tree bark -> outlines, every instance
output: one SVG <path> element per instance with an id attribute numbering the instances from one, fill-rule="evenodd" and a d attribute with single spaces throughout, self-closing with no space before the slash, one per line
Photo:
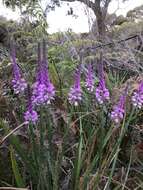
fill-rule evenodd
<path id="1" fill-rule="evenodd" d="M 103 42 L 105 38 L 106 33 L 105 18 L 102 13 L 103 12 L 97 14 L 96 12 L 96 18 L 98 33 L 99 37 L 99 41 Z"/>

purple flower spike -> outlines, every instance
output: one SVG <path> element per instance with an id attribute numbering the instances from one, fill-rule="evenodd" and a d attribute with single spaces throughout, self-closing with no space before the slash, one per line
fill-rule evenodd
<path id="1" fill-rule="evenodd" d="M 94 88 L 94 78 L 93 73 L 92 66 L 90 63 L 88 66 L 88 72 L 87 72 L 85 85 L 88 91 L 93 92 Z"/>
<path id="2" fill-rule="evenodd" d="M 25 92 L 23 91 L 27 88 L 27 84 L 24 78 L 22 78 L 19 67 L 18 66 L 16 62 L 16 58 L 15 49 L 16 48 L 12 47 L 11 57 L 12 61 L 13 71 L 13 75 L 12 84 L 14 91 L 15 94 L 20 94 L 21 92 Z"/>
<path id="3" fill-rule="evenodd" d="M 104 76 L 103 66 L 102 62 L 99 66 L 99 78 L 100 78 L 98 87 L 96 88 L 95 95 L 97 100 L 99 104 L 102 104 L 109 100 L 110 98 L 109 90 L 106 88 Z"/>
<path id="4" fill-rule="evenodd" d="M 38 120 L 38 115 L 36 111 L 34 110 L 33 109 L 32 101 L 31 98 L 30 87 L 28 87 L 28 99 L 27 110 L 24 114 L 24 119 L 26 123 L 27 121 L 27 124 L 31 122 L 34 124 L 36 124 L 36 123 Z"/>
<path id="5" fill-rule="evenodd" d="M 107 89 L 105 84 L 104 73 L 102 60 L 101 58 L 101 63 L 99 65 L 98 74 L 99 72 L 99 77 L 100 81 L 99 79 L 99 84 L 95 91 L 95 95 L 97 100 L 99 104 L 102 104 L 109 100 L 110 98 L 109 90 Z"/>
<path id="6" fill-rule="evenodd" d="M 15 94 L 19 94 L 23 92 L 24 92 L 27 87 L 27 83 L 26 83 L 25 79 L 21 78 L 18 80 L 14 79 L 12 80 L 12 84 L 14 91 Z"/>
<path id="7" fill-rule="evenodd" d="M 53 99 L 54 99 L 55 93 L 55 89 L 53 85 L 50 81 L 48 71 L 46 58 L 46 54 L 45 41 L 43 44 L 43 57 L 41 61 L 41 53 L 40 44 L 38 44 L 38 65 L 36 81 L 33 86 L 33 90 L 32 101 L 34 105 L 49 104 L 50 104 Z"/>
<path id="8" fill-rule="evenodd" d="M 139 109 L 141 109 L 143 106 L 143 82 L 142 80 L 137 91 L 134 92 L 132 98 L 132 102 L 133 106 Z"/>
<path id="9" fill-rule="evenodd" d="M 116 124 L 121 124 L 119 123 L 123 120 L 125 111 L 125 103 L 127 92 L 127 88 L 126 88 L 124 93 L 120 98 L 119 103 L 113 107 L 113 111 L 111 113 L 111 117 L 112 121 Z"/>
<path id="10" fill-rule="evenodd" d="M 46 86 L 46 93 L 44 97 L 46 101 L 47 104 L 50 104 L 53 99 L 54 101 L 55 93 L 55 88 L 51 82 L 49 81 Z"/>
<path id="11" fill-rule="evenodd" d="M 46 92 L 45 97 L 47 105 L 48 104 L 50 104 L 53 99 L 54 101 L 55 93 L 55 88 L 53 84 L 51 82 L 49 77 L 49 73 L 47 72 L 48 70 L 48 65 L 46 59 L 47 61 L 46 56 L 46 48 L 45 41 L 43 41 L 43 78 L 44 76 L 43 80 L 45 81 L 46 88 Z"/>
<path id="12" fill-rule="evenodd" d="M 97 100 L 99 104 L 102 104 L 109 100 L 110 98 L 109 90 L 106 88 L 104 79 L 102 79 L 104 78 L 100 79 L 98 87 L 96 88 L 95 95 Z"/>
<path id="13" fill-rule="evenodd" d="M 41 82 L 37 82 L 32 86 L 33 88 L 32 98 L 32 102 L 35 106 L 36 105 L 44 104 L 45 103 L 45 99 L 44 96 L 46 91 L 46 87 L 45 84 L 39 83 Z"/>
<path id="14" fill-rule="evenodd" d="M 71 104 L 75 106 L 79 106 L 78 105 L 82 98 L 82 93 L 80 83 L 81 66 L 78 66 L 80 67 L 76 70 L 75 74 L 75 78 L 74 85 L 72 86 L 68 95 L 68 99 L 70 103 Z"/>
<path id="15" fill-rule="evenodd" d="M 38 115 L 36 111 L 32 110 L 31 111 L 27 110 L 24 115 L 25 122 L 27 123 L 32 122 L 33 124 L 37 124 L 36 123 L 38 119 Z"/>
<path id="16" fill-rule="evenodd" d="M 124 116 L 124 109 L 120 107 L 119 106 L 118 104 L 117 107 L 116 105 L 111 113 L 111 118 L 113 121 L 114 122 L 117 124 L 119 124 L 123 118 Z"/>

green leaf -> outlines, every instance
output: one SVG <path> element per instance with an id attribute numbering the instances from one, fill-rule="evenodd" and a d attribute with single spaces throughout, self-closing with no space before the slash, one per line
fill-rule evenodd
<path id="1" fill-rule="evenodd" d="M 16 182 L 17 186 L 20 187 L 25 187 L 24 182 L 20 173 L 19 168 L 17 162 L 15 158 L 14 150 L 12 146 L 10 146 L 10 154 L 12 166 L 12 168 Z"/>

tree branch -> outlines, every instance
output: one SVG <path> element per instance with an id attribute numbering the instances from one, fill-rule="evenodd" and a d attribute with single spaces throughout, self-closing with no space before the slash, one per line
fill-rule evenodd
<path id="1" fill-rule="evenodd" d="M 93 1 L 87 0 L 76 0 L 77 1 L 83 3 L 93 10 L 95 9 L 95 3 L 91 2 Z M 62 0 L 61 1 L 71 2 L 75 2 L 75 0 Z"/>
<path id="2" fill-rule="evenodd" d="M 110 2 L 112 1 L 110 0 L 106 0 L 104 5 L 104 9 L 103 13 L 104 17 L 106 16 L 108 7 Z"/>

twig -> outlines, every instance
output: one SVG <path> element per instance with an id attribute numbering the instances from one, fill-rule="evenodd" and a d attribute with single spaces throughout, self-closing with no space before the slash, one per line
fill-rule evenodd
<path id="1" fill-rule="evenodd" d="M 2 145 L 7 139 L 8 138 L 18 130 L 23 127 L 23 125 L 27 124 L 27 122 L 25 122 L 19 125 L 19 126 L 14 129 L 9 133 L 1 140 L 0 141 L 0 145 Z M 1 190 L 1 186 L 0 189 Z"/>

